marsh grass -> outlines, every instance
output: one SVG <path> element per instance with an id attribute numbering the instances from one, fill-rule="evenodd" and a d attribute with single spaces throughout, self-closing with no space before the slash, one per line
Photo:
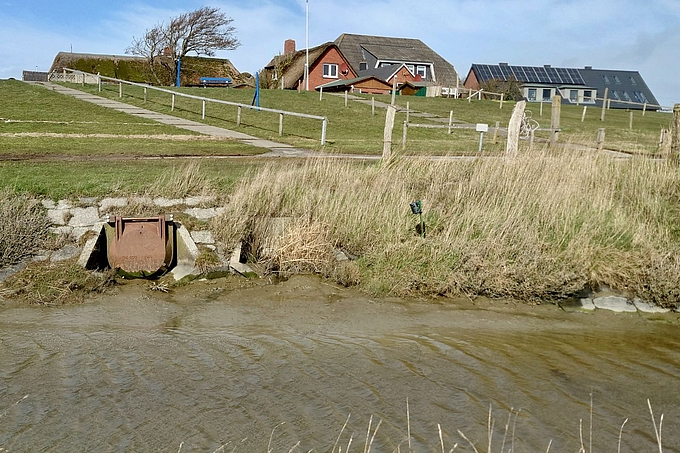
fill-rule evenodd
<path id="1" fill-rule="evenodd" d="M 101 273 L 94 273 L 77 264 L 74 259 L 55 263 L 45 262 L 32 262 L 22 271 L 12 276 L 3 285 L 13 292 L 12 297 L 31 304 L 52 306 L 79 303 L 83 301 L 86 296 L 96 293 L 101 293 L 108 287 L 115 284 L 115 274 L 112 270 Z"/>
<path id="2" fill-rule="evenodd" d="M 0 193 L 0 267 L 12 265 L 34 254 L 39 250 L 47 247 L 50 241 L 50 236 L 48 232 L 49 221 L 42 206 L 38 200 L 27 195 L 20 195 L 16 196 L 6 189 L 2 189 Z"/>
<path id="3" fill-rule="evenodd" d="M 422 295 L 506 297 L 535 300 L 554 300 L 604 285 L 632 293 L 665 306 L 674 306 L 679 298 L 680 253 L 680 172 L 676 166 L 643 158 L 619 159 L 577 150 L 552 150 L 545 148 L 526 151 L 514 160 L 496 159 L 453 160 L 396 159 L 389 164 L 366 165 L 349 162 L 311 160 L 304 163 L 267 165 L 235 189 L 226 213 L 212 224 L 217 237 L 227 248 L 246 238 L 253 246 L 254 258 L 269 259 L 271 254 L 280 262 L 301 260 L 305 257 L 331 256 L 332 248 L 340 248 L 359 258 L 342 272 L 357 277 L 359 285 L 369 292 L 405 296 Z M 272 247 L 269 225 L 273 217 L 292 217 L 297 237 L 312 236 L 316 242 L 309 255 L 280 241 L 267 256 L 261 252 Z M 418 219 L 410 213 L 409 202 L 422 199 L 428 238 L 420 238 L 414 230 Z M 332 275 L 330 264 L 305 269 Z"/>

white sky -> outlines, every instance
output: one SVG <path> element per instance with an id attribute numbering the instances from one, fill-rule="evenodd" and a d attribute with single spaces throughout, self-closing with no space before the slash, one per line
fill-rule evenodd
<path id="1" fill-rule="evenodd" d="M 592 66 L 598 69 L 638 70 L 661 104 L 667 106 L 680 101 L 680 0 L 431 0 L 424 2 L 409 0 L 309 0 L 309 47 L 336 39 L 341 33 L 349 33 L 418 38 L 454 65 L 464 80 L 472 63 L 491 64 L 506 62 L 513 65 L 572 67 Z M 305 47 L 305 0 L 227 0 L 202 2 L 190 0 L 119 0 L 115 2 L 91 0 L 54 1 L 50 0 L 0 0 L 0 78 L 21 78 L 21 70 L 48 70 L 56 54 L 65 51 L 122 55 L 134 36 L 139 37 L 149 28 L 172 17 L 207 5 L 218 7 L 234 20 L 241 46 L 235 51 L 219 52 L 217 56 L 231 59 L 239 71 L 254 73 L 263 67 L 275 55 L 282 52 L 284 39 L 296 39 L 298 50 Z"/>

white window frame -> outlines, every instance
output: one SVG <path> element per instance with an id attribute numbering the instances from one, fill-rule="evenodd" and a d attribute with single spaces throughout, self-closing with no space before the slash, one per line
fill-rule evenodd
<path id="1" fill-rule="evenodd" d="M 535 88 L 528 88 L 527 93 L 527 100 L 530 101 L 536 101 L 537 99 L 537 93 L 539 91 Z"/>
<path id="2" fill-rule="evenodd" d="M 330 78 L 337 79 L 339 78 L 338 73 L 338 64 L 330 63 L 324 63 L 323 66 L 323 78 Z"/>
<path id="3" fill-rule="evenodd" d="M 417 65 L 416 68 L 415 75 L 421 75 L 422 78 L 426 78 L 427 76 L 427 66 L 425 65 Z"/>

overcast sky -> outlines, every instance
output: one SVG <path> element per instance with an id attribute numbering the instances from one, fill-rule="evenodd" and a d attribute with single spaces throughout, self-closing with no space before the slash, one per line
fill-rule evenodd
<path id="1" fill-rule="evenodd" d="M 342 33 L 418 38 L 454 65 L 464 80 L 472 63 L 493 64 L 506 62 L 512 65 L 575 67 L 592 66 L 598 69 L 622 69 L 639 71 L 661 104 L 667 106 L 680 102 L 680 0 L 434 0 L 424 1 L 402 0 L 309 0 L 309 47 L 335 40 Z M 149 28 L 174 16 L 208 5 L 218 7 L 233 19 L 241 45 L 237 50 L 220 52 L 216 56 L 229 58 L 239 71 L 253 73 L 263 67 L 273 56 L 282 52 L 284 39 L 296 39 L 298 50 L 305 47 L 305 0 L 226 0 L 218 1 L 168 0 L 118 0 L 114 1 L 82 0 L 59 1 L 49 0 L 0 0 L 0 79 L 12 77 L 20 79 L 22 70 L 48 70 L 56 54 L 61 51 L 122 55 L 134 37 L 139 37 Z"/>

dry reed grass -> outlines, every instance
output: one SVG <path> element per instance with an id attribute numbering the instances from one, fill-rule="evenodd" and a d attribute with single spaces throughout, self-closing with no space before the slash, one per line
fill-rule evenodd
<path id="1" fill-rule="evenodd" d="M 38 200 L 25 195 L 15 194 L 6 189 L 0 192 L 0 267 L 14 264 L 34 254 L 39 250 L 48 247 L 50 222 L 45 214 L 44 209 Z"/>
<path id="2" fill-rule="evenodd" d="M 275 217 L 295 218 L 297 237 L 317 237 L 324 244 L 309 248 L 315 257 L 331 257 L 327 250 L 336 246 L 360 257 L 349 266 L 362 287 L 370 292 L 398 295 L 479 295 L 543 300 L 573 295 L 582 290 L 604 285 L 631 293 L 664 306 L 674 306 L 680 296 L 680 172 L 677 166 L 645 158 L 615 159 L 605 155 L 574 149 L 552 150 L 545 148 L 526 151 L 512 161 L 499 158 L 458 160 L 396 159 L 389 164 L 368 165 L 327 160 L 310 160 L 303 164 L 278 162 L 264 167 L 235 190 L 226 213 L 212 224 L 217 237 L 227 248 L 246 238 L 251 242 L 254 258 L 263 258 L 262 252 L 272 240 L 268 226 Z M 428 235 L 424 240 L 415 234 L 416 217 L 409 212 L 409 201 L 422 200 Z M 288 247 L 283 240 L 273 251 L 279 263 L 309 257 L 302 248 Z M 301 270 L 333 274 L 327 270 L 333 266 L 316 264 Z"/>

